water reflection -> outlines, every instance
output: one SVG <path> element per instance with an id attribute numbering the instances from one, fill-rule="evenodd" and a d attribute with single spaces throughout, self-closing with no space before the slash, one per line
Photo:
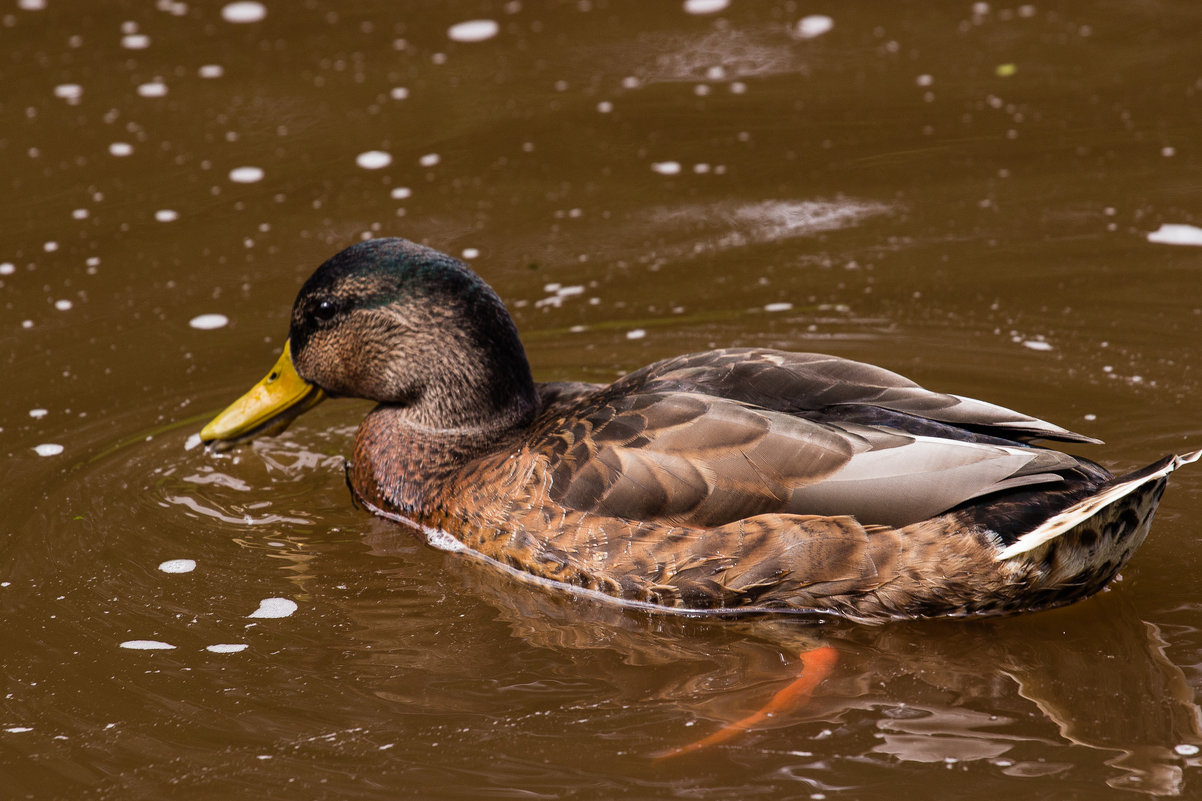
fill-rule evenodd
<path id="1" fill-rule="evenodd" d="M 842 759 L 881 758 L 916 763 L 987 762 L 1006 775 L 1031 776 L 1070 771 L 1085 759 L 1073 747 L 1099 752 L 1112 770 L 1105 780 L 1113 787 L 1162 795 L 1178 795 L 1184 787 L 1183 756 L 1202 743 L 1202 714 L 1182 670 L 1168 658 L 1159 628 L 1140 619 L 1122 590 L 1103 593 L 1082 606 L 1016 619 L 853 626 L 839 621 L 767 617 L 717 623 L 631 610 L 547 590 L 464 558 L 450 557 L 461 590 L 488 602 L 513 639 L 527 647 L 577 653 L 576 664 L 603 663 L 608 667 L 608 705 L 654 707 L 662 723 L 642 755 L 653 756 L 655 742 L 666 749 L 680 746 L 751 713 L 797 676 L 799 653 L 827 644 L 839 651 L 839 665 L 805 705 L 771 718 L 746 735 L 692 759 L 732 758 L 730 752 L 785 749 L 830 736 L 832 728 L 873 730 L 870 745 L 859 752 L 843 750 Z M 356 635 L 371 644 L 371 660 L 403 654 L 397 666 L 414 669 L 412 632 L 393 617 L 351 607 L 348 612 L 362 627 Z M 417 534 L 404 527 L 378 522 L 366 538 L 375 555 L 392 559 L 411 557 Z M 549 703 L 571 703 L 570 679 L 548 683 Z M 445 668 L 445 654 L 429 653 L 418 664 Z M 858 738 L 850 737 L 835 748 L 853 747 Z M 398 701 L 407 695 L 399 689 L 388 695 Z"/>

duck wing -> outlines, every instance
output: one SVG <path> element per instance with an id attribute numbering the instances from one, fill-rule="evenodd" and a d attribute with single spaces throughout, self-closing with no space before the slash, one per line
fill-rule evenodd
<path id="1" fill-rule="evenodd" d="M 766 513 L 850 515 L 867 524 L 904 525 L 926 519 L 968 500 L 1016 486 L 1064 481 L 1059 472 L 1078 469 L 1077 459 L 1051 450 L 935 438 L 849 422 L 825 422 L 696 391 L 631 391 L 618 383 L 577 404 L 568 414 L 545 422 L 543 440 L 531 445 L 547 456 L 551 498 L 566 507 L 606 516 L 709 528 Z"/>
<path id="2" fill-rule="evenodd" d="M 903 376 L 877 366 L 824 354 L 798 353 L 764 349 L 725 349 L 686 355 L 658 362 L 629 375 L 619 382 L 644 391 L 687 391 L 722 397 L 789 414 L 805 413 L 812 418 L 886 425 L 915 433 L 980 440 L 973 433 L 1013 441 L 1044 439 L 1098 444 L 1100 441 L 998 405 L 961 396 L 929 391 Z"/>

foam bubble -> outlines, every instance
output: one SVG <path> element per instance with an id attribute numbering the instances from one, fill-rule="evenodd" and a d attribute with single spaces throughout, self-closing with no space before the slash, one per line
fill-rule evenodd
<path id="1" fill-rule="evenodd" d="M 178 220 L 179 216 L 177 211 L 169 209 L 163 209 L 155 211 L 155 220 L 161 222 L 172 222 Z"/>
<path id="2" fill-rule="evenodd" d="M 221 13 L 223 20 L 232 23 L 249 23 L 261 21 L 267 16 L 267 8 L 261 3 L 250 0 L 243 1 L 230 3 L 223 7 Z"/>
<path id="3" fill-rule="evenodd" d="M 248 644 L 234 644 L 217 644 L 206 646 L 205 650 L 214 653 L 238 653 L 248 648 Z"/>
<path id="4" fill-rule="evenodd" d="M 1161 244 L 1202 246 L 1202 228 L 1185 224 L 1162 224 L 1157 231 L 1148 233 L 1147 238 L 1149 242 Z"/>
<path id="5" fill-rule="evenodd" d="M 206 64 L 198 68 L 198 75 L 202 78 L 210 79 L 222 77 L 224 74 L 224 67 L 216 64 Z"/>
<path id="6" fill-rule="evenodd" d="M 247 617 L 254 618 L 281 618 L 291 616 L 298 608 L 297 603 L 289 599 L 281 598 L 266 598 L 261 601 L 258 608 Z"/>
<path id="7" fill-rule="evenodd" d="M 39 455 L 45 457 L 53 456 L 61 454 L 64 450 L 64 446 L 56 443 L 43 443 L 34 447 L 35 452 Z"/>
<path id="8" fill-rule="evenodd" d="M 265 171 L 261 168 L 253 166 L 241 166 L 230 171 L 229 176 L 230 180 L 237 183 L 254 183 L 262 180 L 265 176 Z"/>
<path id="9" fill-rule="evenodd" d="M 162 562 L 158 565 L 158 569 L 163 572 L 177 574 L 193 572 L 198 564 L 193 559 L 173 559 Z"/>
<path id="10" fill-rule="evenodd" d="M 431 153 L 422 156 L 419 160 L 419 164 L 424 167 L 432 167 L 437 165 L 440 163 L 441 159 L 440 155 L 436 153 Z"/>
<path id="11" fill-rule="evenodd" d="M 360 168 L 372 170 L 379 169 L 389 166 L 392 162 L 392 157 L 389 153 L 382 151 L 367 151 L 359 154 L 356 158 L 356 163 Z"/>
<path id="12" fill-rule="evenodd" d="M 815 38 L 825 34 L 833 29 L 834 23 L 831 17 L 823 15 L 809 15 L 801 19 L 798 23 L 796 29 L 797 36 L 803 39 Z"/>
<path id="13" fill-rule="evenodd" d="M 729 5 L 729 0 L 685 0 L 683 6 L 685 13 L 700 15 L 715 13 L 725 10 Z"/>
<path id="14" fill-rule="evenodd" d="M 133 151 L 133 147 L 129 143 L 121 142 L 113 142 L 109 147 L 110 154 L 117 157 L 125 157 L 131 155 Z"/>
<path id="15" fill-rule="evenodd" d="M 152 640 L 131 640 L 120 643 L 120 647 L 133 650 L 170 650 L 175 649 L 175 646 L 165 642 Z"/>
<path id="16" fill-rule="evenodd" d="M 497 36 L 499 32 L 499 25 L 495 20 L 487 19 L 476 19 L 455 24 L 448 29 L 447 34 L 451 40 L 461 42 L 480 42 Z"/>
<path id="17" fill-rule="evenodd" d="M 675 175 L 681 173 L 681 166 L 679 162 L 671 161 L 657 162 L 652 164 L 651 169 L 655 172 L 665 175 Z"/>
<path id="18" fill-rule="evenodd" d="M 137 88 L 137 93 L 143 97 L 162 97 L 167 95 L 168 89 L 164 82 L 157 80 L 141 84 Z"/>
<path id="19" fill-rule="evenodd" d="M 229 318 L 223 314 L 215 313 L 207 313 L 192 318 L 189 322 L 189 326 L 195 329 L 202 330 L 211 330 L 223 327 L 228 324 Z"/>

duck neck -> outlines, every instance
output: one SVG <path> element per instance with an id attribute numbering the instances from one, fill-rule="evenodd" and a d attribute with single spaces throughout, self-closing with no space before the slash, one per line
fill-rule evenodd
<path id="1" fill-rule="evenodd" d="M 471 460 L 504 447 L 520 435 L 530 420 L 525 420 L 519 425 L 431 427 L 414 418 L 415 408 L 382 403 L 371 411 L 360 425 L 355 440 L 354 455 L 348 470 L 348 480 L 360 499 L 382 510 L 395 512 L 414 520 L 421 520 L 428 512 L 432 513 L 444 491 Z"/>

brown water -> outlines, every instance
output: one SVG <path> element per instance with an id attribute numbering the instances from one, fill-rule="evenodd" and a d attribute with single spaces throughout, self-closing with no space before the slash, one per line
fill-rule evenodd
<path id="1" fill-rule="evenodd" d="M 187 445 L 202 423 L 271 366 L 298 283 L 326 256 L 363 236 L 400 234 L 468 258 L 511 305 L 540 379 L 604 380 L 666 355 L 732 344 L 826 351 L 891 367 L 931 386 L 1013 406 L 1109 441 L 1087 453 L 1119 471 L 1201 443 L 1202 248 L 1148 240 L 1162 223 L 1202 225 L 1202 8 L 1196 2 L 1043 4 L 734 2 L 705 15 L 678 2 L 268 2 L 262 21 L 227 22 L 220 2 L 20 1 L 0 12 L 0 354 L 8 387 L 0 396 L 0 623 L 4 687 L 0 718 L 0 794 L 13 798 L 641 798 L 1106 798 L 1142 793 L 1202 797 L 1202 603 L 1199 593 L 1202 468 L 1177 473 L 1147 543 L 1111 591 L 1069 609 L 1008 620 L 862 626 L 778 620 L 710 622 L 649 615 L 555 595 L 418 543 L 411 533 L 353 508 L 342 467 L 363 404 L 328 402 L 277 438 L 221 457 Z M 696 755 L 652 759 L 751 713 L 797 675 L 802 648 L 832 644 L 840 662 L 809 703 Z M 466 42 L 449 27 L 474 18 L 497 22 L 494 37 Z M 249 618 L 265 599 L 288 599 L 283 617 Z M 389 165 L 367 170 L 356 158 L 373 150 L 390 154 Z M 159 569 L 176 558 L 195 561 L 191 573 Z M 173 650 L 130 650 L 137 639 L 167 643 Z M 216 313 L 228 322 L 201 329 L 191 321 Z"/>

